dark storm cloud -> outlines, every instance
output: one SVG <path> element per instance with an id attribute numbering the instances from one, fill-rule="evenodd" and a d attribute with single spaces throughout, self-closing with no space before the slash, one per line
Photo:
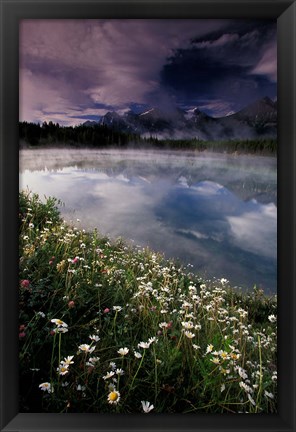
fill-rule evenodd
<path id="1" fill-rule="evenodd" d="M 236 23 L 220 31 L 215 31 L 204 36 L 192 39 L 190 47 L 177 49 L 162 70 L 162 82 L 183 106 L 204 106 L 210 114 L 219 115 L 225 115 L 229 109 L 237 110 L 258 98 L 267 95 L 271 97 L 276 97 L 276 26 L 274 22 L 256 22 L 252 24 L 243 22 Z M 224 101 L 225 109 L 220 101 Z M 208 105 L 204 101 L 208 101 Z"/>
<path id="2" fill-rule="evenodd" d="M 260 23 L 245 23 L 228 20 L 22 20 L 20 27 L 20 119 L 30 121 L 57 121 L 63 124 L 76 124 L 88 118 L 97 118 L 112 109 L 121 113 L 134 106 L 139 111 L 153 105 L 168 109 L 177 106 L 198 105 L 215 114 L 230 110 L 238 105 L 238 97 L 244 102 L 248 97 L 273 96 L 275 91 L 276 64 L 275 25 Z"/>

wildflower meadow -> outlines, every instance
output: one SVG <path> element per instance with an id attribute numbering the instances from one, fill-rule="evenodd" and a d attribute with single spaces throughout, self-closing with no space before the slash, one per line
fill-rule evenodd
<path id="1" fill-rule="evenodd" d="M 265 295 L 262 290 L 254 287 L 247 292 L 231 286 L 226 279 L 203 280 L 188 266 L 181 266 L 177 262 L 165 260 L 163 256 L 148 249 L 131 245 L 122 239 L 112 241 L 97 231 L 87 232 L 78 226 L 82 223 L 68 224 L 62 219 L 58 210 L 59 202 L 53 198 L 42 200 L 35 194 L 23 190 L 20 194 L 19 218 L 20 222 L 19 243 L 19 340 L 20 412 L 119 413 L 140 413 L 152 415 L 158 413 L 277 413 L 277 297 Z"/>

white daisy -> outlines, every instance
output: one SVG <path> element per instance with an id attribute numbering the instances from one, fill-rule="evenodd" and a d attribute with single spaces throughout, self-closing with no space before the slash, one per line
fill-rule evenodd
<path id="1" fill-rule="evenodd" d="M 64 327 L 57 327 L 51 331 L 53 331 L 53 333 L 64 333 L 68 332 L 68 328 Z"/>
<path id="2" fill-rule="evenodd" d="M 128 348 L 124 347 L 125 348 L 120 348 L 117 352 L 122 356 L 124 356 L 128 354 L 129 350 Z"/>
<path id="3" fill-rule="evenodd" d="M 89 338 L 93 341 L 98 342 L 100 339 L 100 337 L 96 335 L 90 335 Z"/>
<path id="4" fill-rule="evenodd" d="M 192 321 L 187 321 L 189 322 L 181 322 L 182 327 L 183 327 L 188 330 L 192 329 L 193 327 L 194 329 L 194 325 Z"/>
<path id="5" fill-rule="evenodd" d="M 66 357 L 65 357 L 63 361 L 60 362 L 65 365 L 69 365 L 74 363 L 75 362 L 71 360 L 75 357 L 73 356 L 68 356 Z"/>
<path id="6" fill-rule="evenodd" d="M 147 401 L 141 401 L 143 411 L 145 412 L 143 413 L 148 413 L 152 410 L 154 409 L 154 405 Z"/>
<path id="7" fill-rule="evenodd" d="M 150 344 L 146 342 L 141 342 L 138 344 L 138 348 L 142 348 L 147 349 L 149 348 Z"/>
<path id="8" fill-rule="evenodd" d="M 113 371 L 109 371 L 111 372 L 106 372 L 108 373 L 104 376 L 103 377 L 104 380 L 106 380 L 114 376 L 115 374 L 115 372 Z"/>
<path id="9" fill-rule="evenodd" d="M 110 392 L 108 396 L 108 402 L 111 404 L 118 404 L 118 403 L 120 399 L 120 393 L 118 391 L 114 390 Z"/>
<path id="10" fill-rule="evenodd" d="M 88 353 L 92 353 L 95 349 L 95 347 L 89 347 L 91 346 L 87 344 L 83 344 L 78 347 L 81 352 Z"/>
<path id="11" fill-rule="evenodd" d="M 52 393 L 54 391 L 49 382 L 43 382 L 45 383 L 41 383 L 39 386 L 39 388 L 43 391 L 47 391 L 48 393 Z"/>
<path id="12" fill-rule="evenodd" d="M 214 348 L 212 344 L 211 344 L 207 345 L 207 347 L 206 354 L 210 353 L 213 349 Z"/>
<path id="13" fill-rule="evenodd" d="M 57 327 L 68 327 L 68 325 L 63 321 L 59 319 L 52 319 L 51 322 L 54 322 L 52 323 L 56 324 Z"/>
<path id="14" fill-rule="evenodd" d="M 97 363 L 100 359 L 100 357 L 90 357 L 89 360 L 89 362 L 93 364 Z"/>
<path id="15" fill-rule="evenodd" d="M 184 333 L 187 338 L 191 339 L 195 337 L 195 334 L 189 331 L 185 331 Z"/>
<path id="16" fill-rule="evenodd" d="M 264 393 L 265 396 L 271 399 L 274 399 L 274 395 L 273 394 L 268 392 L 265 390 Z"/>
<path id="17" fill-rule="evenodd" d="M 61 364 L 57 369 L 57 372 L 59 372 L 59 375 L 65 375 L 69 373 L 68 367 L 69 366 L 65 364 Z"/>
<path id="18" fill-rule="evenodd" d="M 256 406 L 256 404 L 254 400 L 248 392 L 247 396 L 252 405 Z"/>
<path id="19" fill-rule="evenodd" d="M 80 384 L 78 385 L 77 386 L 77 391 L 83 391 L 87 388 L 85 386 L 81 386 Z"/>

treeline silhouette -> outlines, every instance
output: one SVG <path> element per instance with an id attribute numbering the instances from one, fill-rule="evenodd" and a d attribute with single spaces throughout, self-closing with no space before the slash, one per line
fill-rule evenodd
<path id="1" fill-rule="evenodd" d="M 57 123 L 49 122 L 44 122 L 42 125 L 28 122 L 19 122 L 19 135 L 21 143 L 32 147 L 41 146 L 54 146 L 61 147 L 66 146 L 96 148 L 113 147 L 126 147 L 143 148 L 152 147 L 161 149 L 190 150 L 199 150 L 197 151 L 209 150 L 217 152 L 244 152 L 271 154 L 276 154 L 277 150 L 277 140 L 269 138 L 252 140 L 239 140 L 239 139 L 215 141 L 204 141 L 196 138 L 186 139 L 159 139 L 153 136 L 144 138 L 137 134 L 117 131 L 105 125 L 94 124 L 90 126 L 81 124 L 76 126 L 62 126 Z"/>
<path id="2" fill-rule="evenodd" d="M 52 145 L 88 146 L 95 147 L 103 147 L 113 145 L 120 145 L 124 146 L 132 142 L 137 142 L 141 139 L 139 135 L 120 132 L 111 129 L 104 125 L 94 125 L 90 127 L 85 125 L 69 126 L 61 126 L 57 123 L 49 122 L 43 122 L 42 125 L 33 123 L 23 122 L 19 122 L 19 132 L 20 140 L 24 141 L 31 146 Z"/>

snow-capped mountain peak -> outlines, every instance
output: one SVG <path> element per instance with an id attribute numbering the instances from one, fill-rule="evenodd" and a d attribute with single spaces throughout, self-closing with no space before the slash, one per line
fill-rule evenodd
<path id="1" fill-rule="evenodd" d="M 129 111 L 121 115 L 113 111 L 108 112 L 100 119 L 99 124 L 104 125 L 118 131 L 139 134 L 146 137 L 152 136 L 161 138 L 182 139 L 198 138 L 202 140 L 248 139 L 263 138 L 275 138 L 277 134 L 277 103 L 273 101 L 268 97 L 264 97 L 252 103 L 235 113 L 231 111 L 224 117 L 215 118 L 208 115 L 197 107 L 193 107 L 187 111 L 172 107 L 168 109 L 161 109 L 157 107 L 153 107 L 139 114 Z"/>

